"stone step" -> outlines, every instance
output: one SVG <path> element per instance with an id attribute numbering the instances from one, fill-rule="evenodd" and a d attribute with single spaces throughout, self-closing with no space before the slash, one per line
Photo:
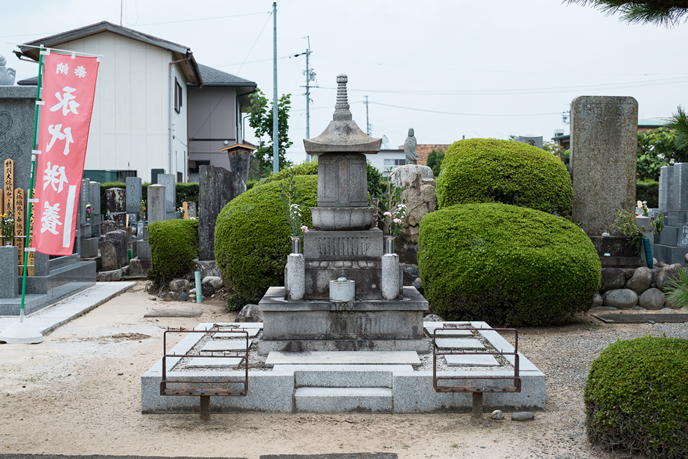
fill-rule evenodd
<path id="1" fill-rule="evenodd" d="M 379 365 L 412 365 L 417 366 L 421 363 L 416 351 L 325 351 L 303 352 L 289 352 L 271 351 L 266 360 L 265 365 L 269 367 L 276 365 Z"/>
<path id="2" fill-rule="evenodd" d="M 277 373 L 294 373 L 295 387 L 329 387 L 348 388 L 377 387 L 392 388 L 394 372 L 401 373 L 413 373 L 413 367 L 409 365 L 290 365 L 275 365 L 272 370 Z"/>
<path id="3" fill-rule="evenodd" d="M 393 408 L 393 394 L 391 389 L 387 388 L 340 388 L 318 387 L 303 387 L 295 390 L 295 406 L 296 412 L 326 413 L 368 412 L 391 413 Z"/>

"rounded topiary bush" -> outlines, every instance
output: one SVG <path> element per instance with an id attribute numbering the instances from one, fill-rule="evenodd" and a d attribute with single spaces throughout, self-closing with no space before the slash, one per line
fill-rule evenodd
<path id="1" fill-rule="evenodd" d="M 149 278 L 164 282 L 188 275 L 193 269 L 194 259 L 198 257 L 198 220 L 183 220 L 179 219 L 151 223 L 148 228 L 149 234 L 149 242 L 151 246 L 151 269 L 149 273 Z"/>
<path id="2" fill-rule="evenodd" d="M 425 215 L 420 225 L 418 263 L 425 294 L 435 313 L 448 320 L 484 320 L 491 325 L 530 326 L 546 325 L 566 322 L 576 313 L 589 309 L 593 297 L 600 287 L 601 267 L 597 253 L 591 241 L 579 227 L 563 218 L 531 209 L 501 204 L 467 204 L 453 206 Z"/>
<path id="3" fill-rule="evenodd" d="M 215 228 L 215 257 L 224 282 L 240 296 L 255 301 L 259 300 L 270 286 L 283 285 L 287 255 L 291 252 L 290 231 L 285 214 L 281 206 L 280 191 L 280 184 L 286 184 L 286 180 L 255 187 L 240 195 L 228 203 L 218 216 Z M 317 206 L 317 176 L 308 175 L 293 177 L 303 200 L 302 211 L 302 223 L 312 228 L 312 220 L 309 207 Z"/>
<path id="4" fill-rule="evenodd" d="M 618 341 L 610 345 L 592 364 L 585 390 L 586 418 L 587 435 L 590 441 L 610 449 L 618 447 L 641 452 L 649 458 L 688 458 L 688 356 L 688 339 L 644 337 L 632 340 Z"/>
<path id="5" fill-rule="evenodd" d="M 303 162 L 303 163 L 285 168 L 276 173 L 269 176 L 264 180 L 260 181 L 255 184 L 255 187 L 263 186 L 269 183 L 286 179 L 292 172 L 294 176 L 311 175 L 317 175 L 318 171 L 318 167 L 317 156 L 310 162 Z"/>
<path id="6" fill-rule="evenodd" d="M 449 147 L 445 155 L 437 182 L 436 192 L 438 200 L 438 207 L 442 208 L 457 204 L 499 202 L 566 216 L 571 215 L 573 192 L 571 180 L 564 164 L 555 156 L 541 149 L 524 143 L 492 139 L 470 139 L 456 142 Z"/>

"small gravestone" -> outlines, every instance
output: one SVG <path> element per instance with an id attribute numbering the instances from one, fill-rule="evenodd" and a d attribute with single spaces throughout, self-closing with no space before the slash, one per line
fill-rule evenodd
<path id="1" fill-rule="evenodd" d="M 196 202 L 192 201 L 190 201 L 186 204 L 188 204 L 188 218 L 191 219 L 196 219 L 197 217 L 197 209 Z"/>
<path id="2" fill-rule="evenodd" d="M 158 174 L 158 184 L 165 186 L 165 205 L 166 219 L 177 219 L 176 206 L 176 177 L 172 174 Z"/>
<path id="3" fill-rule="evenodd" d="M 115 222 L 118 227 L 124 227 L 126 224 L 126 190 L 119 188 L 110 188 L 106 190 L 107 208 L 108 213 L 111 219 Z"/>
<path id="4" fill-rule="evenodd" d="M 110 220 L 106 220 L 101 223 L 101 234 L 105 235 L 106 234 L 108 233 L 116 230 L 116 225 L 114 221 Z"/>
<path id="5" fill-rule="evenodd" d="M 164 169 L 151 169 L 151 183 L 152 185 L 159 184 L 158 179 L 158 175 L 166 173 Z"/>
<path id="6" fill-rule="evenodd" d="M 126 177 L 126 212 L 130 214 L 134 214 L 138 215 L 140 211 L 141 198 L 142 194 L 142 182 L 141 178 L 137 177 Z"/>
<path id="7" fill-rule="evenodd" d="M 219 167 L 202 165 L 199 169 L 199 221 L 198 225 L 199 245 L 199 260 L 215 260 L 214 247 L 215 225 L 218 215 L 227 203 L 246 190 L 244 182 L 238 174 Z"/>
<path id="8" fill-rule="evenodd" d="M 114 245 L 117 255 L 117 259 L 121 267 L 128 264 L 127 241 L 127 232 L 122 230 L 116 230 L 111 232 L 110 232 L 105 235 L 105 240 L 110 242 Z"/>
<path id="9" fill-rule="evenodd" d="M 106 240 L 99 242 L 99 248 L 101 259 L 101 265 L 103 271 L 110 271 L 118 269 L 120 266 L 116 248 L 115 249 L 115 244 L 111 241 Z"/>
<path id="10" fill-rule="evenodd" d="M 89 183 L 89 196 L 92 209 L 91 214 L 91 236 L 98 237 L 101 235 L 101 224 L 102 220 L 101 207 L 101 190 L 100 183 L 91 181 Z"/>

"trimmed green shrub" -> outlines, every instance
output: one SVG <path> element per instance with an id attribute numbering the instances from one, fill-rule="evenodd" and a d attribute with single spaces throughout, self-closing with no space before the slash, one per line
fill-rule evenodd
<path id="1" fill-rule="evenodd" d="M 175 278 L 185 277 L 192 272 L 194 265 L 194 259 L 198 257 L 198 221 L 177 219 L 151 223 L 149 227 L 149 242 L 151 246 L 152 264 L 149 274 L 149 278 L 163 282 L 169 281 Z"/>
<path id="2" fill-rule="evenodd" d="M 563 163 L 554 155 L 536 147 L 520 142 L 491 139 L 470 139 L 456 142 L 449 147 L 445 155 L 437 182 L 436 192 L 438 200 L 438 207 L 442 208 L 457 204 L 499 202 L 538 210 L 563 216 L 571 215 L 573 192 L 572 182 Z"/>
<path id="3" fill-rule="evenodd" d="M 585 389 L 586 421 L 587 434 L 590 442 L 610 449 L 619 447 L 639 452 L 651 458 L 662 458 L 675 459 L 688 457 L 688 356 L 688 339 L 648 337 L 631 340 L 618 341 L 606 348 L 592 364 Z"/>
<path id="4" fill-rule="evenodd" d="M 592 242 L 579 227 L 565 219 L 531 209 L 495 203 L 457 205 L 426 214 L 420 223 L 418 263 L 425 294 L 435 313 L 447 320 L 481 320 L 493 325 L 522 326 L 537 326 L 563 323 L 569 320 L 577 313 L 589 309 L 593 297 L 600 287 L 601 271 L 600 261 Z"/>
<path id="5" fill-rule="evenodd" d="M 227 204 L 218 217 L 215 228 L 215 247 L 214 251 L 218 267 L 226 285 L 238 295 L 256 301 L 260 299 L 270 286 L 283 285 L 287 255 L 291 252 L 290 229 L 280 201 L 280 184 L 286 185 L 286 181 L 277 181 L 254 187 L 250 190 L 238 196 Z M 302 221 L 305 226 L 312 227 L 312 219 L 309 207 L 317 206 L 317 176 L 310 175 L 293 177 L 302 198 Z"/>
<path id="6" fill-rule="evenodd" d="M 647 201 L 647 207 L 651 208 L 655 208 L 659 207 L 658 201 L 659 195 L 659 183 L 655 181 L 649 180 L 647 181 L 638 181 L 636 184 L 636 200 Z"/>

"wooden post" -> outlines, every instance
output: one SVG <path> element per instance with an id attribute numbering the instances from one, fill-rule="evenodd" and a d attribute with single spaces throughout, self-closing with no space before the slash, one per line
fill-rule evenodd
<path id="1" fill-rule="evenodd" d="M 182 205 L 184 210 L 184 214 L 183 219 L 189 219 L 188 206 L 188 202 L 183 202 Z"/>
<path id="2" fill-rule="evenodd" d="M 3 204 L 3 214 L 7 213 L 13 209 L 13 195 L 14 185 L 13 181 L 14 175 L 14 167 L 13 160 L 8 159 L 4 162 L 3 185 L 3 196 L 2 200 Z M 5 241 L 3 240 L 3 246 Z"/>
<path id="3" fill-rule="evenodd" d="M 25 213 L 24 190 L 20 188 L 14 189 L 14 208 L 15 236 L 23 236 L 25 231 Z M 24 254 L 24 249 L 25 243 L 24 238 L 16 237 L 13 244 L 18 247 L 18 254 L 19 276 L 23 276 Z"/>
<path id="4" fill-rule="evenodd" d="M 33 243 L 32 236 L 33 236 L 34 222 L 35 204 L 31 208 L 31 213 L 29 217 L 30 221 L 30 225 L 28 237 L 28 242 L 27 247 L 32 247 Z M 34 276 L 35 274 L 34 268 L 35 262 L 35 252 L 31 251 L 33 252 L 28 252 L 28 260 L 27 265 L 29 265 L 27 273 L 28 276 Z M 35 197 L 35 189 L 33 194 Z"/>

